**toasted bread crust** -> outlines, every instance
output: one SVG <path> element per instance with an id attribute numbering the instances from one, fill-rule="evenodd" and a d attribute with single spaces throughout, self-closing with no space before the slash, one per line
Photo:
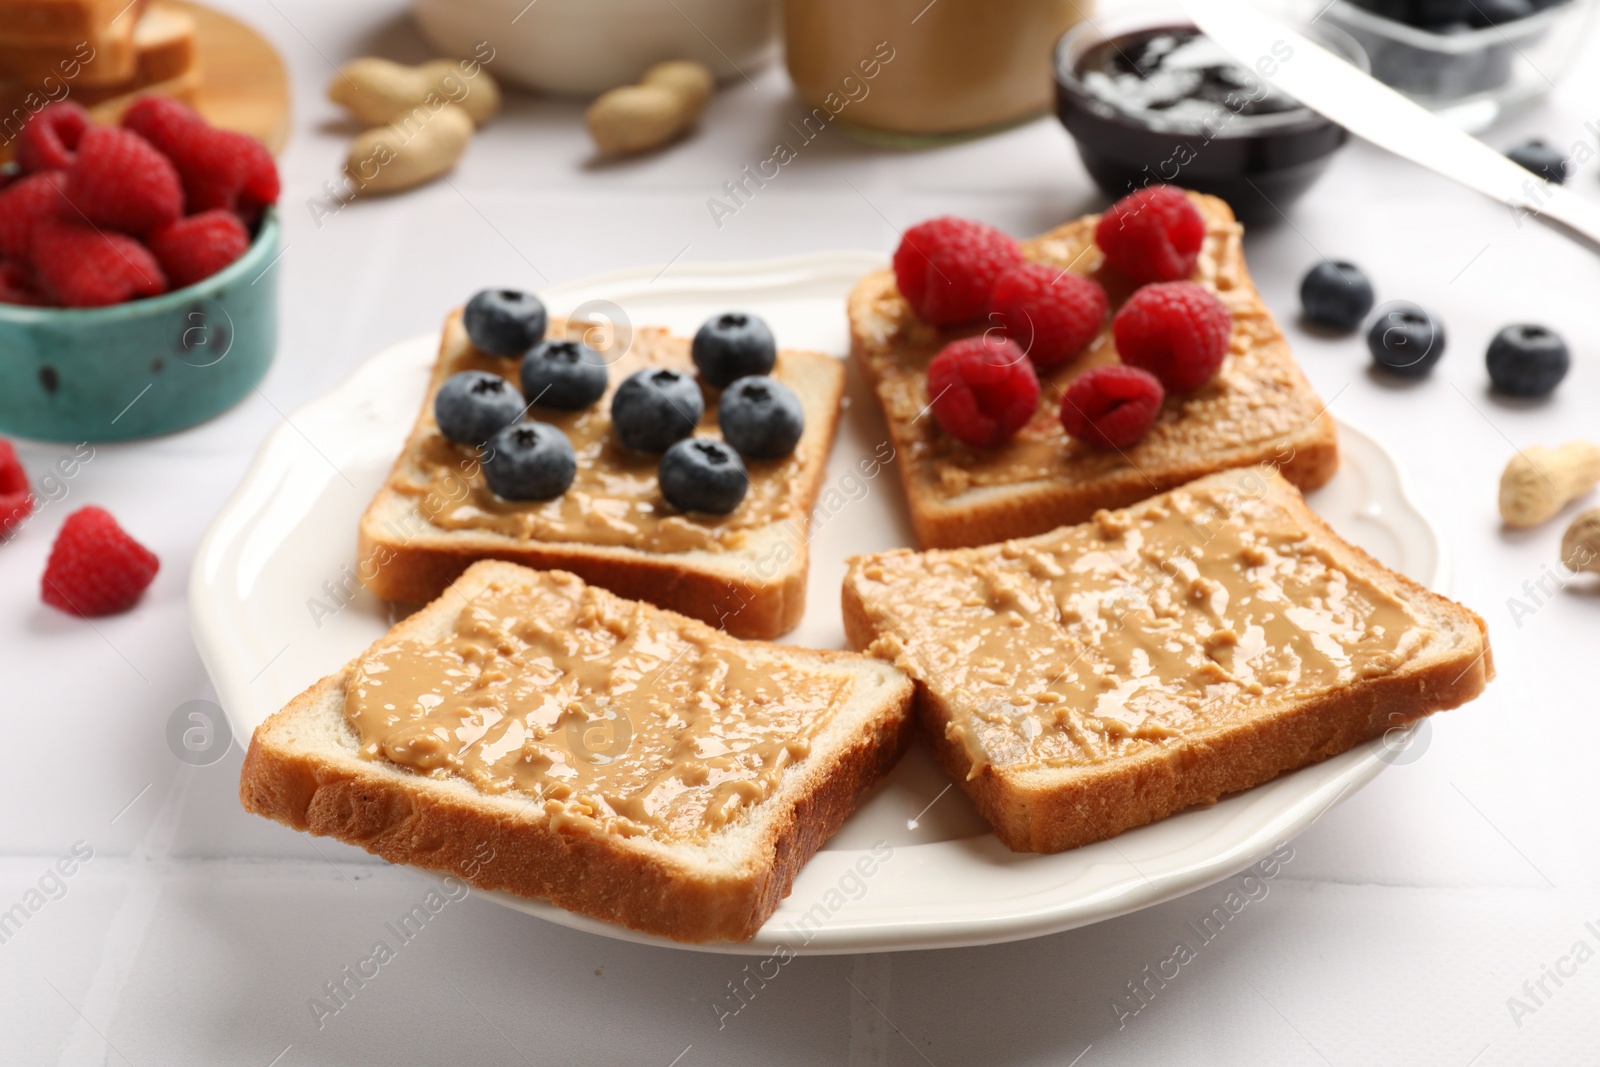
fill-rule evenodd
<path id="1" fill-rule="evenodd" d="M 428 538 L 400 539 L 380 528 L 371 509 L 362 518 L 358 538 L 358 560 L 388 560 L 365 584 L 382 599 L 414 603 L 430 600 L 479 560 L 495 559 L 540 569 L 564 570 L 630 599 L 644 600 L 720 627 L 733 636 L 760 639 L 776 637 L 795 628 L 803 616 L 806 594 L 805 542 L 798 546 L 800 566 L 769 582 L 692 569 L 670 556 L 655 556 L 627 549 L 519 541 L 493 534 L 444 531 Z M 809 487 L 803 510 L 809 515 L 820 487 L 820 479 Z"/>
<path id="2" fill-rule="evenodd" d="M 1203 735 L 1077 772 L 1068 780 L 1042 783 L 1032 776 L 984 767 L 975 774 L 966 746 L 946 736 L 955 711 L 919 679 L 915 681 L 917 723 L 942 768 L 964 789 L 1004 843 L 1015 851 L 1056 852 L 1107 838 L 1166 817 L 1193 805 L 1204 805 L 1343 752 L 1432 713 L 1456 707 L 1478 696 L 1495 674 L 1486 625 L 1479 615 L 1384 567 L 1363 550 L 1345 541 L 1307 507 L 1300 518 L 1319 537 L 1337 545 L 1350 564 L 1444 611 L 1469 618 L 1480 636 L 1476 646 L 1425 668 L 1382 675 L 1302 703 L 1270 718 L 1209 730 Z M 868 649 L 879 635 L 858 588 L 847 578 L 841 595 L 845 634 L 852 648 Z"/>
<path id="3" fill-rule="evenodd" d="M 406 602 L 430 601 L 477 560 L 498 559 L 535 568 L 564 570 L 625 597 L 644 600 L 722 628 L 735 636 L 760 639 L 776 637 L 797 627 L 804 612 L 809 558 L 806 526 L 822 485 L 842 406 L 845 372 L 843 362 L 820 354 L 792 353 L 790 358 L 805 359 L 806 373 L 822 376 L 831 401 L 810 412 L 802 448 L 811 448 L 796 510 L 801 517 L 785 535 L 790 551 L 777 567 L 758 566 L 736 573 L 700 563 L 690 554 L 656 553 L 625 547 L 535 541 L 486 530 L 446 529 L 432 525 L 417 509 L 414 500 L 394 490 L 387 479 L 360 521 L 358 539 L 361 580 L 380 598 Z M 391 478 L 406 467 L 421 435 L 428 432 L 428 407 L 425 403 L 392 469 Z M 442 347 L 429 395 L 448 374 Z M 397 533 L 383 517 L 403 513 L 405 529 L 421 533 Z M 560 320 L 551 325 L 552 336 L 565 327 Z M 460 315 L 453 311 L 444 336 Z"/>
<path id="4" fill-rule="evenodd" d="M 896 764 L 909 744 L 913 730 L 911 681 L 902 677 L 883 695 L 883 712 L 827 765 L 805 769 L 806 787 L 795 793 L 786 785 L 779 804 L 764 809 L 758 863 L 745 867 L 729 866 L 716 878 L 652 841 L 552 827 L 542 808 L 492 803 L 461 783 L 436 780 L 348 753 L 331 754 L 295 744 L 282 729 L 340 695 L 355 661 L 308 689 L 254 732 L 242 769 L 239 797 L 245 809 L 300 830 L 345 841 L 392 862 L 453 874 L 478 887 L 546 900 L 570 910 L 676 941 L 749 940 L 787 895 L 800 869 L 855 808 L 866 791 Z M 813 651 L 753 643 L 757 650 L 824 661 L 858 660 L 854 653 Z M 419 612 L 390 633 L 401 637 L 422 627 Z M 708 629 L 694 619 L 678 618 L 682 627 Z"/>
<path id="5" fill-rule="evenodd" d="M 879 397 L 895 449 L 904 458 L 897 464 L 917 542 L 924 549 L 965 547 L 1038 534 L 1057 527 L 1087 521 L 1097 510 L 1123 507 L 1220 470 L 1272 462 L 1289 481 L 1305 491 L 1322 486 L 1338 468 L 1337 434 L 1333 420 L 1323 410 L 1289 433 L 1255 441 L 1212 440 L 1203 451 L 1187 451 L 1152 462 L 1139 458 L 1105 470 L 1104 465 L 1073 464 L 1063 477 L 946 496 L 923 463 L 912 458 L 927 428 L 921 419 L 896 419 L 885 402 L 885 372 L 897 357 L 896 340 L 900 327 L 882 313 L 886 305 L 909 317 L 890 270 L 865 275 L 849 296 L 852 356 Z M 1224 243 L 1216 273 L 1232 279 L 1231 293 L 1263 331 L 1253 343 L 1254 351 L 1288 381 L 1291 394 L 1312 411 L 1322 407 L 1290 355 L 1287 342 L 1256 293 L 1237 241 L 1238 228 L 1226 203 L 1211 197 L 1190 194 L 1213 230 L 1234 234 Z M 1078 243 L 1091 231 L 1098 216 L 1085 216 L 1022 244 L 1027 257 L 1055 263 L 1051 249 Z"/>

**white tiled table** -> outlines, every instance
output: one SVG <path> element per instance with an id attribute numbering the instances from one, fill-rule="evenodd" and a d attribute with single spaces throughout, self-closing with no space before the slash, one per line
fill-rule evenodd
<path id="1" fill-rule="evenodd" d="M 1600 1051 L 1600 961 L 1569 959 L 1535 1004 L 1524 990 L 1582 942 L 1600 952 L 1600 790 L 1595 653 L 1600 593 L 1585 579 L 1515 622 L 1507 602 L 1556 561 L 1559 525 L 1517 537 L 1499 531 L 1493 487 L 1513 446 L 1594 435 L 1600 407 L 1600 260 L 1442 180 L 1354 144 L 1286 225 L 1248 237 L 1252 268 L 1320 393 L 1391 446 L 1452 543 L 1455 594 L 1490 620 L 1500 677 L 1483 700 L 1437 721 L 1423 759 L 1391 769 L 1294 843 L 1295 857 L 1246 910 L 1121 1026 L 1114 1006 L 1226 892 L 1222 885 L 1097 927 L 1023 943 L 961 951 L 793 961 L 720 1031 L 712 1004 L 741 973 L 735 958 L 639 947 L 565 930 L 470 897 L 446 908 L 320 1029 L 307 1005 L 430 888 L 427 877 L 244 815 L 235 800 L 240 750 L 205 768 L 180 765 L 165 743 L 167 718 L 181 702 L 214 696 L 190 640 L 184 603 L 187 572 L 200 534 L 280 415 L 319 395 L 387 344 L 436 328 L 445 307 L 485 284 L 537 287 L 627 265 L 893 246 L 896 228 L 937 213 L 971 214 L 1025 235 L 1099 205 L 1063 131 L 1047 119 L 985 141 L 920 154 L 883 154 L 830 130 L 719 229 L 706 204 L 743 165 L 765 159 L 797 105 L 776 68 L 720 92 L 692 142 L 636 163 L 592 169 L 577 104 L 514 97 L 446 184 L 348 208 L 315 226 L 307 205 L 340 164 L 348 131 L 321 94 L 333 61 L 377 49 L 422 54 L 398 3 L 233 2 L 288 58 L 299 108 L 284 168 L 283 347 L 261 394 L 206 427 L 144 444 L 106 446 L 0 557 L 5 773 L 0 776 L 0 911 L 19 901 L 77 841 L 94 854 L 0 948 L 0 1063 L 66 1065 L 464 1063 L 816 1064 L 1427 1063 L 1597 1063 Z M 1293 326 L 1298 276 L 1322 252 L 1366 264 L 1386 298 L 1410 297 L 1437 309 L 1449 327 L 1450 351 L 1428 381 L 1405 387 L 1371 376 L 1360 340 L 1311 338 Z M 50 540 L 70 506 L 103 503 L 160 554 L 163 570 L 137 611 L 90 625 L 37 604 L 37 581 Z M 1519 407 L 1488 397 L 1481 351 L 1495 328 L 1515 319 L 1547 322 L 1569 338 L 1577 366 L 1551 404 Z M 1570 145 L 1600 113 L 1600 49 L 1546 107 L 1490 137 L 1502 146 L 1531 131 Z M 63 448 L 23 442 L 30 468 L 51 464 Z M 1598 196 L 1594 164 L 1573 179 L 1585 196 Z M 1514 1017 L 1511 996 L 1535 1009 Z"/>

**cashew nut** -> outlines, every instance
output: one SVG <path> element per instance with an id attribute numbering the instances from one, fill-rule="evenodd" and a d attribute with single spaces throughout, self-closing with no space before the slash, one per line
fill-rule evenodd
<path id="1" fill-rule="evenodd" d="M 1561 559 L 1568 569 L 1575 572 L 1588 571 L 1600 572 L 1600 508 L 1591 508 L 1576 516 L 1564 534 L 1561 546 Z"/>
<path id="2" fill-rule="evenodd" d="M 1590 491 L 1600 480 L 1600 447 L 1586 441 L 1573 441 L 1554 448 L 1533 446 L 1513 457 L 1502 474 L 1499 492 L 1499 508 L 1506 524 L 1516 527 L 1536 526 L 1555 516 L 1566 504 Z"/>
<path id="3" fill-rule="evenodd" d="M 477 127 L 482 125 L 497 112 L 501 97 L 495 81 L 480 64 L 441 59 L 412 67 L 375 57 L 364 57 L 346 63 L 328 84 L 327 97 L 347 109 L 356 120 L 373 126 L 393 122 L 423 106 L 433 111 L 447 102 L 462 108 Z"/>
<path id="4" fill-rule="evenodd" d="M 419 117 L 411 117 L 367 131 L 352 142 L 346 168 L 361 193 L 387 193 L 411 188 L 443 175 L 452 169 L 464 151 L 474 131 L 474 123 L 465 111 L 453 105 L 446 105 L 429 115 L 424 108 Z"/>
<path id="5" fill-rule="evenodd" d="M 590 133 L 601 153 L 608 155 L 634 154 L 660 146 L 679 136 L 693 126 L 710 95 L 713 85 L 712 73 L 704 65 L 690 61 L 673 61 L 656 65 L 646 72 L 639 84 L 612 89 L 598 97 L 587 110 L 585 118 Z"/>

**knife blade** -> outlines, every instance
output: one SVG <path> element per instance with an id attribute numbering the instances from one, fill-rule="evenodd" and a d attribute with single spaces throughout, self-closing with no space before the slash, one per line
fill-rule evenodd
<path id="1" fill-rule="evenodd" d="M 1457 129 L 1402 94 L 1365 73 L 1272 14 L 1242 0 L 1181 0 L 1181 6 L 1201 31 L 1270 84 L 1362 138 L 1508 206 L 1517 225 L 1535 218 L 1600 252 L 1600 208 L 1563 187 L 1543 180 L 1481 141 Z"/>

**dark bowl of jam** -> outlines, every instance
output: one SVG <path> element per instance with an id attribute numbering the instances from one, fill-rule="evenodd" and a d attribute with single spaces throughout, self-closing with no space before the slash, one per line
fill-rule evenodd
<path id="1" fill-rule="evenodd" d="M 1247 68 L 1177 14 L 1131 11 L 1082 23 L 1062 37 L 1055 52 L 1056 105 L 1059 119 L 1073 137 L 1086 169 L 1106 195 L 1114 199 L 1152 183 L 1170 183 L 1221 197 L 1246 223 L 1277 220 L 1314 183 L 1349 136 L 1343 128 L 1274 89 L 1267 80 L 1293 54 L 1286 42 Z M 1366 56 L 1353 39 L 1335 28 L 1316 26 L 1303 32 L 1366 71 Z"/>

